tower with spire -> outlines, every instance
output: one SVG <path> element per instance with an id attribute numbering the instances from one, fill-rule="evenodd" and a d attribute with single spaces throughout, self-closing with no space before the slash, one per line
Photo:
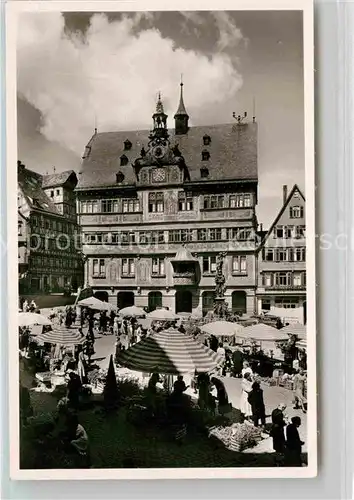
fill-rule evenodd
<path id="1" fill-rule="evenodd" d="M 176 114 L 174 115 L 175 123 L 175 134 L 178 135 L 186 135 L 189 129 L 188 120 L 189 122 L 189 116 L 186 111 L 183 98 L 183 82 L 181 78 L 180 89 L 180 99 L 178 108 Z"/>
<path id="2" fill-rule="evenodd" d="M 153 115 L 153 133 L 154 137 L 168 138 L 167 121 L 167 115 L 164 111 L 164 109 L 161 97 L 161 93 L 159 91 L 156 107 L 155 113 Z"/>

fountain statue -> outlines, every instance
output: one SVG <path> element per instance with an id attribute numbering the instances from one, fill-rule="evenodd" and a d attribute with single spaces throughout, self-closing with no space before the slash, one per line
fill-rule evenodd
<path id="1" fill-rule="evenodd" d="M 214 310 L 214 314 L 220 318 L 225 318 L 227 315 L 228 307 L 225 301 L 225 291 L 226 287 L 225 284 L 226 280 L 225 276 L 223 272 L 224 259 L 226 255 L 226 252 L 220 252 L 217 257 L 217 262 L 215 280 L 215 289 Z"/>

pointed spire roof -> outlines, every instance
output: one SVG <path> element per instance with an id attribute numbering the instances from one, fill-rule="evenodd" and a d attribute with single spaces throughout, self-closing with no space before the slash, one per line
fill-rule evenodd
<path id="1" fill-rule="evenodd" d="M 180 99 L 179 104 L 175 117 L 178 116 L 184 115 L 188 117 L 184 103 L 183 96 L 183 83 L 181 80 L 180 87 L 181 87 L 180 94 Z"/>
<path id="2" fill-rule="evenodd" d="M 161 98 L 161 92 L 158 93 L 158 98 L 156 106 L 156 114 L 164 114 L 164 109 L 163 104 Z"/>

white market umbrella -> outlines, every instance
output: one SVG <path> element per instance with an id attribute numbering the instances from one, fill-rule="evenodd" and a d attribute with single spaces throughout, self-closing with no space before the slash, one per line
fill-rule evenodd
<path id="1" fill-rule="evenodd" d="M 27 312 L 22 312 L 18 314 L 18 323 L 19 327 L 22 327 L 36 325 L 44 325 L 48 326 L 52 325 L 52 323 L 49 319 L 42 315 L 37 313 Z"/>
<path id="2" fill-rule="evenodd" d="M 133 306 L 129 306 L 122 309 L 118 311 L 118 314 L 123 317 L 144 317 L 146 314 L 146 312 L 141 308 L 134 305 Z"/>
<path id="3" fill-rule="evenodd" d="M 83 307 L 87 307 L 95 310 L 102 311 L 111 311 L 113 308 L 113 306 L 107 302 L 102 301 L 94 297 L 89 297 L 78 302 L 78 305 Z"/>
<path id="4" fill-rule="evenodd" d="M 269 342 L 281 341 L 286 340 L 289 338 L 287 334 L 284 334 L 282 330 L 277 329 L 269 325 L 263 323 L 259 323 L 254 325 L 246 327 L 237 336 L 241 338 L 251 339 L 260 341 Z"/>
<path id="5" fill-rule="evenodd" d="M 201 327 L 201 331 L 207 334 L 212 335 L 219 337 L 223 336 L 226 337 L 238 336 L 244 329 L 244 327 L 238 323 L 231 322 L 220 320 L 206 324 Z"/>
<path id="6" fill-rule="evenodd" d="M 172 321 L 180 319 L 180 316 L 169 310 L 162 308 L 161 309 L 157 309 L 148 313 L 146 317 L 149 319 L 160 321 Z"/>
<path id="7" fill-rule="evenodd" d="M 307 338 L 307 334 L 306 325 L 303 325 L 299 323 L 294 323 L 294 324 L 283 327 L 280 331 L 288 336 L 292 335 L 296 335 L 298 338 L 303 340 Z"/>

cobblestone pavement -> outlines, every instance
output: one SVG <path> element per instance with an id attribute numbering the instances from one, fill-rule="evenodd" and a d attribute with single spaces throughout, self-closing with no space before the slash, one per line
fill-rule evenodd
<path id="1" fill-rule="evenodd" d="M 299 429 L 300 437 L 306 443 L 303 447 L 303 452 L 307 452 L 307 420 L 306 415 L 300 410 L 294 410 L 292 402 L 292 391 L 279 387 L 261 386 L 264 392 L 264 400 L 266 408 L 267 422 L 271 422 L 270 416 L 273 409 L 277 407 L 281 403 L 285 403 L 287 406 L 285 413 L 290 418 L 296 415 L 301 417 L 302 424 Z M 222 378 L 229 396 L 230 401 L 235 408 L 239 408 L 239 403 L 241 395 L 241 379 L 224 377 Z M 260 442 L 258 446 L 249 450 L 250 453 L 261 452 L 269 452 L 273 451 L 271 438 L 267 438 Z"/>
<path id="2" fill-rule="evenodd" d="M 267 423 L 271 421 L 270 416 L 273 409 L 277 407 L 281 402 L 287 404 L 286 415 L 290 418 L 296 415 L 301 417 L 302 424 L 299 430 L 300 435 L 305 444 L 303 448 L 303 452 L 307 452 L 307 420 L 306 415 L 300 410 L 294 410 L 292 402 L 292 392 L 281 387 L 274 387 L 262 386 L 264 393 L 264 399 L 266 407 Z M 103 368 L 107 368 L 110 356 L 114 351 L 115 337 L 112 335 L 98 337 L 95 343 L 95 354 L 93 359 L 97 364 Z M 223 381 L 233 407 L 238 409 L 241 395 L 241 379 L 222 377 Z M 267 438 L 260 442 L 258 446 L 247 451 L 252 453 L 271 452 L 273 451 L 271 438 Z"/>
<path id="3" fill-rule="evenodd" d="M 270 416 L 273 409 L 277 407 L 281 402 L 287 404 L 286 415 L 290 418 L 296 415 L 301 416 L 302 424 L 299 430 L 301 438 L 305 443 L 303 448 L 303 452 L 307 452 L 307 419 L 305 414 L 300 410 L 294 410 L 292 403 L 292 392 L 286 389 L 279 387 L 274 387 L 262 386 L 264 393 L 264 399 L 266 407 L 267 423 L 270 422 Z M 91 360 L 103 369 L 108 369 L 110 355 L 114 353 L 115 339 L 115 335 L 97 335 L 95 343 L 95 354 Z M 241 395 L 241 379 L 223 377 L 222 379 L 229 396 L 229 399 L 234 408 L 238 409 Z M 273 451 L 271 438 L 266 438 L 260 442 L 258 446 L 244 452 L 254 453 L 271 452 Z"/>

